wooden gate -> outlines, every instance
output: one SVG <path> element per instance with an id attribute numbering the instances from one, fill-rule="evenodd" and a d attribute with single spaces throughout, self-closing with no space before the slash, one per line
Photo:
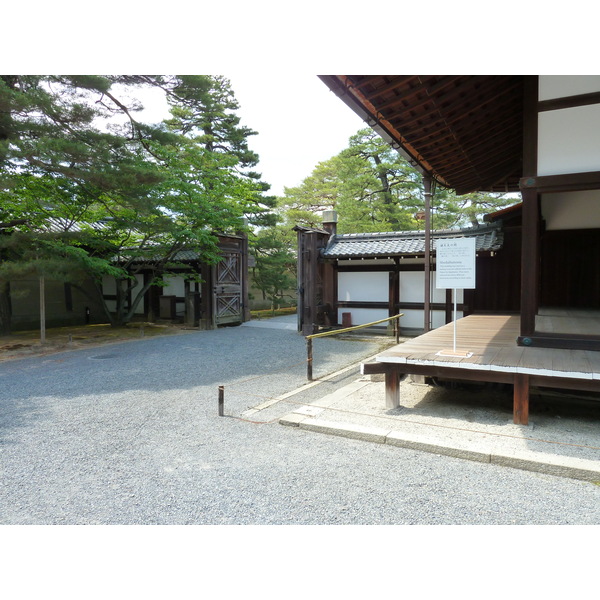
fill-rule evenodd
<path id="1" fill-rule="evenodd" d="M 200 313 L 199 328 L 204 329 L 212 329 L 221 325 L 240 324 L 250 319 L 250 315 L 248 303 L 248 244 L 246 235 L 219 234 L 219 251 L 221 258 L 218 263 L 211 266 L 206 264 L 202 265 L 202 278 L 200 298 Z"/>
<path id="2" fill-rule="evenodd" d="M 243 291 L 242 286 L 243 279 L 242 260 L 242 255 L 240 251 L 223 251 L 221 261 L 215 266 L 214 285 L 214 295 L 215 325 L 220 325 L 234 323 L 240 323 L 244 321 Z"/>

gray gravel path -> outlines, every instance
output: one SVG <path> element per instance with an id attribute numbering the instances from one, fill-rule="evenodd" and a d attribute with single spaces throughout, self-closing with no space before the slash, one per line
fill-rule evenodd
<path id="1" fill-rule="evenodd" d="M 586 483 L 341 438 L 335 438 L 281 426 L 277 422 L 259 423 L 239 417 L 249 408 L 306 384 L 305 341 L 295 331 L 251 326 L 155 338 L 0 364 L 0 435 L 2 458 L 0 524 L 541 524 L 600 524 L 600 487 Z M 327 339 L 315 346 L 315 374 L 320 377 L 378 352 L 378 342 Z M 309 401 L 356 376 L 356 370 L 306 390 L 297 400 Z M 217 385 L 226 385 L 226 417 L 217 417 Z M 287 404 L 271 410 L 274 419 L 290 411 Z"/>

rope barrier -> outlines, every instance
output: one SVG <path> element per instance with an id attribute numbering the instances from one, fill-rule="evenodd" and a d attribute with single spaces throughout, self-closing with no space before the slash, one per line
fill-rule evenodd
<path id="1" fill-rule="evenodd" d="M 405 315 L 401 313 L 391 317 L 363 324 L 342 329 L 338 329 L 326 332 L 322 332 L 306 336 L 305 335 L 306 339 L 311 339 L 333 335 L 350 331 L 352 331 L 368 327 L 385 322 L 392 320 L 396 320 Z"/>
<path id="2" fill-rule="evenodd" d="M 397 345 L 399 342 L 399 318 L 405 315 L 401 313 L 391 317 L 351 327 L 313 334 L 305 336 L 307 343 L 307 377 L 308 381 L 313 381 L 313 372 L 312 368 L 313 364 L 313 347 L 312 340 L 318 338 L 326 337 L 357 330 L 390 321 L 394 321 L 394 332 Z"/>

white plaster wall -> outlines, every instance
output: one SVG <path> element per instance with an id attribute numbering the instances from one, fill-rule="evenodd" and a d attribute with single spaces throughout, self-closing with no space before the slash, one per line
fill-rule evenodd
<path id="1" fill-rule="evenodd" d="M 400 302 L 424 302 L 425 291 L 424 288 L 424 272 L 400 272 Z M 435 272 L 431 272 L 431 279 L 432 283 L 430 296 L 431 302 L 445 302 L 445 289 L 437 289 L 434 284 L 435 280 Z M 457 302 L 463 302 L 463 290 L 457 290 Z"/>
<path id="2" fill-rule="evenodd" d="M 543 194 L 541 202 L 542 216 L 546 224 L 546 229 L 551 230 L 586 229 L 593 229 L 600 228 L 600 190 L 583 191 L 547 194 Z"/>
<path id="3" fill-rule="evenodd" d="M 339 301 L 367 301 L 388 302 L 389 298 L 389 274 L 386 272 L 340 272 L 338 275 L 338 297 Z"/>
<path id="4" fill-rule="evenodd" d="M 389 317 L 388 310 L 386 309 L 375 309 L 353 308 L 348 308 L 344 307 L 338 309 L 338 321 L 341 326 L 342 322 L 342 313 L 351 312 L 352 326 L 360 325 L 387 318 Z M 384 323 L 377 325 L 380 327 L 386 327 L 388 323 Z"/>
<path id="5" fill-rule="evenodd" d="M 403 315 L 400 319 L 400 327 L 407 329 L 418 329 L 422 330 L 424 327 L 424 318 L 423 311 L 419 310 L 402 310 Z M 431 311 L 431 325 L 434 329 L 445 325 L 445 311 Z M 462 318 L 463 314 L 462 311 L 457 311 L 457 318 Z"/>
<path id="6" fill-rule="evenodd" d="M 539 100 L 544 100 L 553 99 L 589 93 L 600 91 L 600 76 L 596 75 L 539 75 Z"/>
<path id="7" fill-rule="evenodd" d="M 179 297 L 185 297 L 185 287 L 184 278 L 180 276 L 170 275 L 163 277 L 166 285 L 163 289 L 163 295 L 171 296 L 173 295 Z"/>
<path id="8" fill-rule="evenodd" d="M 587 172 L 600 170 L 600 104 L 542 112 L 538 116 L 539 131 L 538 136 L 538 175 L 550 175 Z"/>
<path id="9" fill-rule="evenodd" d="M 340 301 L 363 301 L 388 302 L 389 286 L 389 273 L 381 272 L 370 273 L 366 272 L 339 272 L 338 277 L 338 297 Z M 400 272 L 400 302 L 424 302 L 424 272 Z M 338 322 L 342 324 L 342 313 L 351 313 L 352 325 L 360 325 L 389 317 L 387 309 L 354 308 L 342 307 L 338 311 Z M 399 319 L 401 328 L 416 329 L 423 329 L 424 323 L 423 310 L 400 310 L 405 315 Z M 436 289 L 432 284 L 431 293 L 431 302 L 440 303 L 445 303 L 446 293 L 444 289 Z M 432 327 L 436 328 L 445 324 L 445 311 L 432 311 Z M 463 290 L 457 290 L 457 303 L 463 303 Z M 458 319 L 463 316 L 462 311 L 457 311 Z"/>
<path id="10" fill-rule="evenodd" d="M 103 276 L 102 281 L 102 290 L 104 295 L 116 295 L 116 282 L 114 277 Z"/>

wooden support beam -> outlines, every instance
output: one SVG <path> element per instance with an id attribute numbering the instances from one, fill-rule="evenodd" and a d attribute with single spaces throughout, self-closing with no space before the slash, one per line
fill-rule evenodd
<path id="1" fill-rule="evenodd" d="M 395 369 L 388 369 L 385 373 L 385 405 L 387 409 L 393 409 L 399 407 L 400 403 L 400 379 L 399 372 Z"/>
<path id="2" fill-rule="evenodd" d="M 424 175 L 423 180 L 425 203 L 425 241 L 424 286 L 424 332 L 427 333 L 431 328 L 430 312 L 431 292 L 431 283 L 430 279 L 431 263 L 431 211 L 432 189 L 432 177 L 429 175 Z"/>
<path id="3" fill-rule="evenodd" d="M 513 421 L 515 424 L 528 425 L 529 409 L 529 375 L 518 373 L 514 375 L 513 410 Z"/>
<path id="4" fill-rule="evenodd" d="M 535 319 L 538 309 L 539 287 L 539 251 L 540 219 L 539 215 L 540 209 L 538 193 L 534 190 L 524 190 L 522 194 L 523 198 L 522 221 L 522 248 L 521 271 L 521 326 L 520 330 L 521 336 L 526 337 L 533 335 L 535 328 Z"/>
<path id="5" fill-rule="evenodd" d="M 387 372 L 390 368 L 387 363 L 377 362 L 372 362 L 368 363 L 361 363 L 361 374 L 365 375 L 378 374 L 382 374 Z"/>

